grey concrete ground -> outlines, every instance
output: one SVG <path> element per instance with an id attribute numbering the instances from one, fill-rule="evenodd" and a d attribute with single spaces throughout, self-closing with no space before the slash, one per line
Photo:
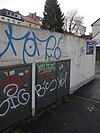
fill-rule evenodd
<path id="1" fill-rule="evenodd" d="M 57 103 L 50 106 L 45 110 L 40 113 L 33 119 L 29 121 L 25 122 L 18 127 L 19 131 L 19 133 L 100 133 L 100 71 L 99 67 L 97 71 L 96 69 L 96 79 L 87 84 L 82 87 L 72 95 L 71 95 L 68 97 L 66 97 L 62 100 Z"/>
<path id="2" fill-rule="evenodd" d="M 71 95 L 68 99 L 64 99 L 55 105 L 53 105 L 47 109 L 34 119 L 28 122 L 22 124 L 19 128 L 20 129 L 19 133 L 100 133 L 100 102 L 98 102 L 82 98 L 78 97 L 74 95 Z"/>

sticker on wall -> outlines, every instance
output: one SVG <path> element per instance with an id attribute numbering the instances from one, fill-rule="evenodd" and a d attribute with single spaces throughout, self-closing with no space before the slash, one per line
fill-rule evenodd
<path id="1" fill-rule="evenodd" d="M 24 76 L 24 74 L 25 73 L 21 72 L 17 74 L 20 76 Z"/>
<path id="2" fill-rule="evenodd" d="M 4 75 L 8 77 L 8 72 L 4 72 Z"/>
<path id="3" fill-rule="evenodd" d="M 60 65 L 59 70 L 63 70 L 64 67 L 62 63 L 61 66 Z"/>
<path id="4" fill-rule="evenodd" d="M 11 70 L 13 71 L 9 71 L 9 76 L 11 76 L 15 75 L 15 70 Z"/>
<path id="5" fill-rule="evenodd" d="M 87 42 L 87 46 L 86 50 L 88 51 L 86 51 L 87 55 L 92 55 L 94 52 L 94 46 L 92 41 L 90 40 L 88 41 Z"/>
<path id="6" fill-rule="evenodd" d="M 25 71 L 25 74 L 28 74 L 29 72 L 29 70 L 27 68 Z"/>

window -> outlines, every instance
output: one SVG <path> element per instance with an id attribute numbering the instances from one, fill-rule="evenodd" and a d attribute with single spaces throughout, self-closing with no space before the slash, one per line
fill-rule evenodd
<path id="1" fill-rule="evenodd" d="M 8 12 L 8 15 L 10 15 L 10 12 Z"/>
<path id="2" fill-rule="evenodd" d="M 12 11 L 12 16 L 14 16 L 14 13 Z"/>
<path id="3" fill-rule="evenodd" d="M 8 22 L 10 22 L 10 19 L 7 19 Z"/>
<path id="4" fill-rule="evenodd" d="M 15 20 L 11 20 L 14 22 L 15 22 Z"/>
<path id="5" fill-rule="evenodd" d="M 16 17 L 18 17 L 16 13 L 15 16 Z"/>
<path id="6" fill-rule="evenodd" d="M 6 18 L 2 17 L 0 18 L 4 19 Z"/>
<path id="7" fill-rule="evenodd" d="M 18 21 L 18 24 L 20 24 L 22 23 Z"/>

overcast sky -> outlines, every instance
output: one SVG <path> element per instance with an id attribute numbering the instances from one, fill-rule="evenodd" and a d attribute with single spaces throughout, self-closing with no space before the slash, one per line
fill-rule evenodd
<path id="1" fill-rule="evenodd" d="M 60 5 L 61 11 L 65 14 L 72 9 L 77 9 L 80 16 L 84 16 L 84 25 L 87 29 L 87 32 L 85 33 L 88 33 L 92 31 L 91 24 L 95 21 L 100 17 L 100 0 L 58 0 L 58 2 Z M 18 11 L 22 14 L 24 15 L 28 15 L 30 11 L 31 14 L 32 13 L 36 12 L 39 16 L 43 17 L 43 12 L 44 8 L 45 0 L 0 0 L 0 9 L 4 8 L 14 11 Z"/>

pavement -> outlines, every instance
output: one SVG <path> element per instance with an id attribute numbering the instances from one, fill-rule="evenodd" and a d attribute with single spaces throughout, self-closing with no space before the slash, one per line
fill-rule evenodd
<path id="1" fill-rule="evenodd" d="M 100 133 L 100 71 L 97 71 L 95 80 L 94 80 L 87 84 L 82 87 L 73 94 L 63 99 L 55 104 L 50 105 L 49 107 L 45 109 L 40 112 L 32 119 L 28 121 L 23 122 L 18 128 L 18 133 Z"/>
<path id="2" fill-rule="evenodd" d="M 74 93 L 75 95 L 87 98 L 92 99 L 96 99 L 94 100 L 100 101 L 100 73 L 96 73 L 95 78 L 95 79 L 82 87 L 77 91 Z"/>

